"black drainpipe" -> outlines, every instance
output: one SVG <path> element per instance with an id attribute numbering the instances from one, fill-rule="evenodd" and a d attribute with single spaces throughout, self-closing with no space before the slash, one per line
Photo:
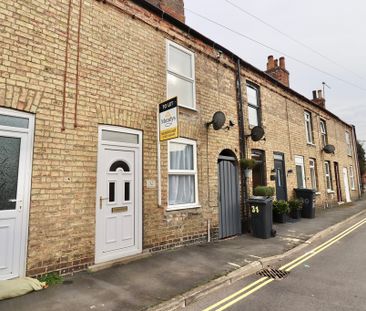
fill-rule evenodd
<path id="1" fill-rule="evenodd" d="M 241 68 L 240 59 L 237 59 L 237 67 L 236 82 L 237 104 L 238 117 L 239 135 L 240 159 L 245 158 L 245 147 L 246 149 L 245 142 L 246 144 L 245 137 L 244 129 L 243 108 L 242 92 L 241 75 Z M 239 165 L 240 169 L 241 187 L 240 186 L 241 198 L 241 205 L 243 208 L 242 213 L 243 211 L 242 218 L 242 232 L 244 233 L 249 232 L 249 211 L 246 203 L 248 195 L 247 189 L 246 180 L 243 167 Z"/>

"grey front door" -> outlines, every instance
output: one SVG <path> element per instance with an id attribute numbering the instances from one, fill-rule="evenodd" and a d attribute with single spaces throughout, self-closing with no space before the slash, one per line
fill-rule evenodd
<path id="1" fill-rule="evenodd" d="M 276 194 L 276 199 L 279 200 L 287 200 L 287 193 L 286 176 L 285 172 L 284 155 L 279 153 L 275 153 L 274 156 L 274 164 L 275 174 Z"/>
<path id="2" fill-rule="evenodd" d="M 241 233 L 240 208 L 239 189 L 238 170 L 235 158 L 226 156 L 220 156 L 218 161 L 219 177 L 219 195 L 220 221 L 219 238 L 225 238 L 231 236 L 236 235 Z"/>

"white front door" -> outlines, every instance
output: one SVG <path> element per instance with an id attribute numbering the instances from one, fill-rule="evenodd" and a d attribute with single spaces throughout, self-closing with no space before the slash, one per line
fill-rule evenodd
<path id="1" fill-rule="evenodd" d="M 343 168 L 343 172 L 344 182 L 346 198 L 346 202 L 351 202 L 350 192 L 349 185 L 348 176 L 348 172 L 347 168 Z"/>
<path id="2" fill-rule="evenodd" d="M 130 130 L 125 130 L 115 127 L 101 127 L 99 137 L 98 170 L 96 220 L 96 263 L 117 259 L 139 253 L 142 249 L 141 242 L 141 193 L 141 151 L 140 149 L 141 137 L 140 133 Z"/>
<path id="3" fill-rule="evenodd" d="M 29 185 L 32 142 L 29 138 L 32 134 L 29 129 L 32 124 L 28 118 L 14 116 L 14 112 L 7 111 L 0 109 L 0 280 L 5 280 L 25 275 L 25 264 L 26 244 L 28 228 Z"/>

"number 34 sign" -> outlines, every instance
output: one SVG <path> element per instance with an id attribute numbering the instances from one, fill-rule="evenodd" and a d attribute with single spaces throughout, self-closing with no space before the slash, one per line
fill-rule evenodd
<path id="1" fill-rule="evenodd" d="M 251 206 L 251 213 L 254 214 L 259 214 L 259 207 L 257 206 Z"/>

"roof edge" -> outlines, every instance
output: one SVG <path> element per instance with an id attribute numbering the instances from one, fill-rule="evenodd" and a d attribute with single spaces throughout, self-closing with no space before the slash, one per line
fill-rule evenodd
<path id="1" fill-rule="evenodd" d="M 223 46 L 210 39 L 189 26 L 157 7 L 144 0 L 130 0 L 138 5 L 159 16 L 163 19 L 175 26 L 181 30 L 191 35 L 205 43 L 211 46 L 220 50 L 227 55 L 237 59 L 245 67 L 253 71 L 267 80 L 279 87 L 304 101 L 328 114 L 347 126 L 352 128 L 352 125 L 346 122 L 336 115 L 330 111 L 325 108 L 321 107 L 313 102 L 308 98 L 292 89 L 286 86 L 263 71 L 245 61 L 240 57 L 234 53 Z"/>

